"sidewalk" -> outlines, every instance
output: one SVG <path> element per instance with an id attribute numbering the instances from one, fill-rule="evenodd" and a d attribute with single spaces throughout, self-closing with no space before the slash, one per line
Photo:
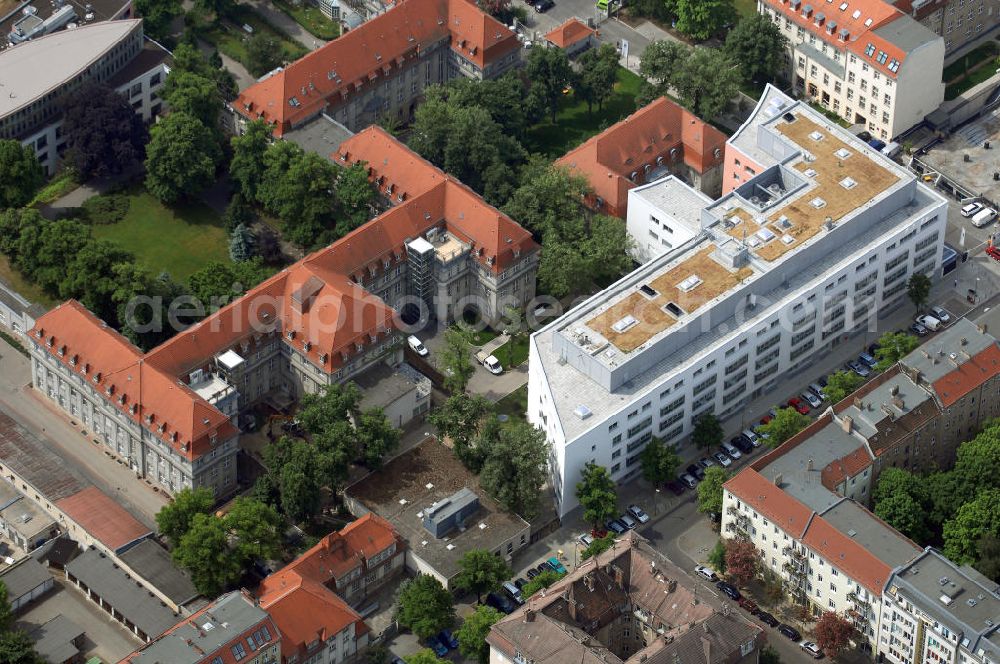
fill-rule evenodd
<path id="1" fill-rule="evenodd" d="M 275 8 L 269 3 L 262 0 L 247 0 L 244 4 L 249 5 L 269 22 L 306 48 L 311 51 L 317 49 L 328 42 L 315 36 L 309 32 L 295 20 L 280 10 Z"/>

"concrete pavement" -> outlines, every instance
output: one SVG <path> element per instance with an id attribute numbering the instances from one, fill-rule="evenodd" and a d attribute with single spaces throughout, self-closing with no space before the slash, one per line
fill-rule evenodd
<path id="1" fill-rule="evenodd" d="M 279 9 L 274 8 L 271 3 L 264 0 L 246 0 L 245 4 L 249 5 L 269 22 L 310 51 L 318 48 L 328 42 L 315 36 L 307 30 L 292 18 Z"/>
<path id="2" fill-rule="evenodd" d="M 168 501 L 167 497 L 136 476 L 129 468 L 103 453 L 107 446 L 100 446 L 84 434 L 82 424 L 58 411 L 31 387 L 30 360 L 0 338 L 0 408 L 32 432 L 55 453 L 81 473 L 84 477 L 121 504 L 149 528 L 156 530 L 155 515 Z"/>

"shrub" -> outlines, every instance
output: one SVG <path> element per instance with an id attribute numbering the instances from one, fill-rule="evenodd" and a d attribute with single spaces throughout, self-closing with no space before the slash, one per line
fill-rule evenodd
<path id="1" fill-rule="evenodd" d="M 92 197 L 83 203 L 83 219 L 89 223 L 96 225 L 108 225 L 117 223 L 123 220 L 129 210 L 130 204 L 130 199 L 125 193 L 111 193 Z"/>

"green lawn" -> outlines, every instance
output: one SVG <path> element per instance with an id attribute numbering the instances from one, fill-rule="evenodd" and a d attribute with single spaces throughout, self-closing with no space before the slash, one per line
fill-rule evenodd
<path id="1" fill-rule="evenodd" d="M 192 273 L 213 261 L 229 262 L 227 233 L 218 215 L 200 201 L 167 207 L 145 191 L 135 190 L 130 193 L 131 200 L 128 212 L 120 223 L 108 225 L 93 225 L 94 237 L 111 240 L 134 255 L 155 274 L 165 270 L 177 280 L 184 280 Z"/>
<path id="2" fill-rule="evenodd" d="M 757 4 L 756 0 L 734 0 L 734 6 L 737 12 L 740 17 L 756 15 L 757 11 Z"/>
<path id="3" fill-rule="evenodd" d="M 524 143 L 529 152 L 538 152 L 554 158 L 560 156 L 635 111 L 636 107 L 635 97 L 639 94 L 642 82 L 642 78 L 623 68 L 619 68 L 613 96 L 604 105 L 603 110 L 598 110 L 596 105 L 592 113 L 588 113 L 586 103 L 578 101 L 570 94 L 563 99 L 555 126 L 547 120 L 540 123 L 528 131 Z"/>
<path id="4" fill-rule="evenodd" d="M 17 270 L 11 265 L 7 257 L 0 253 L 0 280 L 5 282 L 22 296 L 32 302 L 50 308 L 59 303 L 56 299 L 49 297 L 40 287 L 28 280 Z"/>
<path id="5" fill-rule="evenodd" d="M 506 415 L 512 420 L 525 420 L 527 407 L 527 385 L 524 385 L 496 402 L 497 414 Z"/>
<path id="6" fill-rule="evenodd" d="M 300 44 L 292 40 L 283 32 L 247 6 L 237 5 L 226 19 L 218 23 L 204 25 L 200 31 L 200 35 L 213 44 L 223 53 L 246 66 L 248 61 L 247 43 L 251 36 L 242 29 L 243 24 L 251 26 L 256 34 L 267 34 L 276 40 L 281 48 L 283 60 L 294 61 L 306 54 L 307 50 Z"/>
<path id="7" fill-rule="evenodd" d="M 280 0 L 272 0 L 273 5 L 296 21 L 311 34 L 321 39 L 330 40 L 337 38 L 340 34 L 340 25 L 331 20 L 316 6 L 305 0 L 300 0 L 298 5 Z"/>
<path id="8" fill-rule="evenodd" d="M 514 337 L 504 345 L 495 350 L 493 354 L 498 358 L 505 369 L 511 369 L 520 365 L 527 361 L 529 350 L 529 339 L 528 335 L 519 335 Z"/>
<path id="9" fill-rule="evenodd" d="M 998 43 L 995 41 L 990 41 L 983 44 L 944 68 L 942 80 L 947 83 L 952 81 L 960 76 L 976 65 L 998 54 Z"/>

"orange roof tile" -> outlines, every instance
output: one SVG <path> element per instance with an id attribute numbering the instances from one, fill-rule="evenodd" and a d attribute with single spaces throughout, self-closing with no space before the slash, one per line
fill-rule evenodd
<path id="1" fill-rule="evenodd" d="M 940 400 L 943 407 L 947 408 L 969 393 L 1000 373 L 1000 346 L 991 344 L 955 369 L 933 383 L 932 387 Z"/>
<path id="2" fill-rule="evenodd" d="M 838 485 L 846 479 L 857 475 L 872 464 L 872 459 L 871 455 L 866 447 L 860 446 L 849 454 L 828 464 L 821 472 L 821 483 L 829 490 L 836 491 Z"/>
<path id="3" fill-rule="evenodd" d="M 139 522 L 127 511 L 98 488 L 92 486 L 56 502 L 58 508 L 111 551 L 116 553 L 130 545 L 151 535 L 151 530 Z"/>
<path id="4" fill-rule="evenodd" d="M 421 52 L 437 42 L 448 39 L 452 49 L 481 68 L 520 47 L 515 34 L 497 20 L 482 12 L 467 0 L 406 0 L 385 13 L 363 24 L 242 91 L 232 105 L 235 110 L 249 118 L 261 118 L 275 125 L 274 132 L 277 136 L 323 111 L 329 104 L 370 87 L 381 77 L 406 66 L 407 61 L 418 57 Z"/>
<path id="5" fill-rule="evenodd" d="M 287 585 L 282 590 L 261 597 L 261 606 L 273 619 L 281 633 L 281 653 L 283 662 L 293 655 L 299 655 L 303 661 L 309 646 L 318 639 L 325 641 L 338 634 L 351 624 L 355 623 L 355 635 L 365 634 L 368 629 L 362 618 L 339 597 L 321 584 L 291 573 L 287 578 Z"/>
<path id="6" fill-rule="evenodd" d="M 805 530 L 813 513 L 811 510 L 760 474 L 757 470 L 748 467 L 725 483 L 725 487 L 731 493 L 786 531 L 799 538 Z"/>
<path id="7" fill-rule="evenodd" d="M 904 16 L 904 12 L 883 0 L 849 0 L 830 3 L 814 3 L 804 0 L 794 10 L 788 0 L 764 0 L 767 6 L 783 15 L 792 22 L 839 49 L 846 49 L 863 58 L 874 68 L 895 79 L 897 73 L 888 67 L 894 59 L 901 64 L 906 56 L 903 51 L 874 33 L 876 29 Z M 876 50 L 871 57 L 866 54 L 869 42 L 876 46 Z M 822 25 L 816 25 L 816 16 L 821 13 L 825 16 Z M 879 50 L 888 55 L 881 64 L 877 59 Z M 813 7 L 813 12 L 808 16 L 803 16 L 803 10 L 807 7 Z M 843 30 L 848 30 L 846 41 L 840 37 Z M 831 33 L 831 26 L 836 26 Z"/>
<path id="8" fill-rule="evenodd" d="M 823 518 L 817 516 L 810 524 L 802 540 L 805 545 L 820 554 L 848 576 L 873 593 L 880 594 L 891 572 L 891 568 L 857 542 L 838 530 Z"/>
<path id="9" fill-rule="evenodd" d="M 596 30 L 588 26 L 577 18 L 571 18 L 545 34 L 545 38 L 550 42 L 556 46 L 564 49 L 585 39 L 596 34 Z"/>
<path id="10" fill-rule="evenodd" d="M 585 177 L 593 189 L 593 194 L 605 201 L 614 214 L 624 215 L 628 191 L 637 184 L 630 179 L 631 173 L 643 174 L 646 167 L 654 167 L 660 162 L 683 158 L 685 163 L 699 174 L 723 162 L 726 135 L 665 97 L 661 97 L 559 158 L 555 163 Z"/>

